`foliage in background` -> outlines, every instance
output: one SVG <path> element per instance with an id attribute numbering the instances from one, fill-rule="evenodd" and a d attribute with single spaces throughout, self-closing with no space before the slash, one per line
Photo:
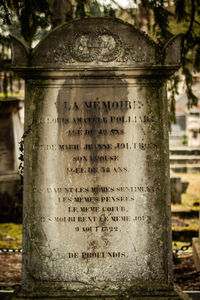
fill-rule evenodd
<path id="1" fill-rule="evenodd" d="M 21 224 L 7 223 L 3 223 L 1 224 L 0 225 L 0 248 L 11 248 L 15 249 L 22 248 L 22 226 Z"/>
<path id="2" fill-rule="evenodd" d="M 9 94 L 14 94 L 21 89 L 21 81 L 17 76 L 17 75 L 10 71 L 11 61 L 11 54 L 9 38 L 9 34 L 12 34 L 24 41 L 29 47 L 34 47 L 35 43 L 39 41 L 49 30 L 64 22 L 68 21 L 76 17 L 78 18 L 82 18 L 88 15 L 103 16 L 103 15 L 114 16 L 113 9 L 110 7 L 104 7 L 103 10 L 96 0 L 78 0 L 75 2 L 71 0 L 0 0 L 0 94 L 3 96 L 1 100 L 7 98 Z M 15 81 L 15 91 L 13 88 L 13 78 Z M 18 86 L 16 89 L 16 82 Z"/>
<path id="3" fill-rule="evenodd" d="M 138 6 L 136 20 L 134 24 L 143 27 L 146 20 L 148 21 L 147 28 L 150 35 L 154 40 L 162 45 L 173 36 L 180 33 L 183 35 L 182 42 L 182 67 L 181 71 L 185 78 L 186 92 L 188 99 L 188 108 L 198 105 L 198 99 L 192 90 L 193 74 L 200 71 L 200 0 L 189 0 L 191 1 L 183 0 L 142 0 L 138 1 L 134 1 Z M 170 95 L 169 103 L 170 109 L 170 121 L 175 122 L 175 97 L 178 92 L 178 83 L 180 79 L 176 76 L 171 78 L 169 85 Z"/>

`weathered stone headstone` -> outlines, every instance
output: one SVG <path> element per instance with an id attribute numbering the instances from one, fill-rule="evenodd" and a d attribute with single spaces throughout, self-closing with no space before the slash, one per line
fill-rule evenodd
<path id="1" fill-rule="evenodd" d="M 171 239 L 170 219 L 167 100 L 166 95 L 166 80 L 178 68 L 180 61 L 180 38 L 173 39 L 165 48 L 161 49 L 145 35 L 133 27 L 118 20 L 105 18 L 88 18 L 63 25 L 51 32 L 31 53 L 17 40 L 13 39 L 15 69 L 23 75 L 26 81 L 26 113 L 25 118 L 27 134 L 25 141 L 24 208 L 23 280 L 22 289 L 18 297 L 42 298 L 97 299 L 101 298 L 116 299 L 180 299 L 173 286 Z"/>

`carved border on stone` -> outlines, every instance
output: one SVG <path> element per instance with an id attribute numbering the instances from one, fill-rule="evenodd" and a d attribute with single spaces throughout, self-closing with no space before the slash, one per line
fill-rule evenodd
<path id="1" fill-rule="evenodd" d="M 42 60 L 43 58 L 44 63 L 73 63 L 74 61 L 71 56 L 69 52 L 69 47 L 66 43 L 66 45 L 62 44 L 59 44 L 54 50 L 50 50 L 46 53 L 42 55 Z"/>
<path id="2" fill-rule="evenodd" d="M 94 62 L 92 61 L 109 62 L 113 61 L 119 56 L 122 47 L 122 43 L 118 35 L 114 34 L 107 30 L 104 29 L 92 32 L 91 31 L 85 32 L 78 32 L 71 41 L 70 51 L 71 55 L 76 61 L 85 62 Z"/>
<path id="3" fill-rule="evenodd" d="M 127 44 L 125 43 L 121 54 L 119 58 L 118 57 L 117 62 L 137 62 L 141 63 L 144 62 L 149 63 L 151 62 L 151 58 L 148 55 L 147 51 L 145 51 L 140 45 L 139 47 L 135 46 L 136 47 Z"/>
<path id="4" fill-rule="evenodd" d="M 151 59 L 148 52 L 140 46 L 138 47 L 137 45 L 133 46 L 123 42 L 118 35 L 111 32 L 105 29 L 101 30 L 77 32 L 71 39 L 68 43 L 63 44 L 59 44 L 54 50 L 50 50 L 43 54 L 43 62 L 48 63 L 70 63 L 81 62 L 85 63 L 94 62 L 113 62 L 115 61 L 121 63 L 127 62 L 150 63 Z M 142 36 L 141 39 L 145 39 Z"/>

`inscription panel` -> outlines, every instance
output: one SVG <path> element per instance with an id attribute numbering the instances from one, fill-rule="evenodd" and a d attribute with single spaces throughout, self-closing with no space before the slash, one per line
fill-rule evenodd
<path id="1" fill-rule="evenodd" d="M 74 88 L 64 87 L 56 88 L 49 86 L 43 95 L 43 86 L 34 88 L 34 94 L 28 99 L 29 105 L 34 110 L 30 112 L 29 121 L 32 125 L 32 130 L 27 139 L 32 139 L 32 143 L 26 143 L 32 156 L 26 168 L 32 168 L 32 178 L 28 179 L 30 199 L 34 199 L 30 205 L 30 243 L 34 249 L 30 258 L 32 274 L 43 280 L 76 281 L 78 276 L 84 282 L 111 280 L 112 281 L 130 281 L 139 278 L 149 280 L 149 276 L 154 280 L 164 278 L 164 267 L 161 262 L 165 250 L 161 242 L 157 249 L 153 248 L 163 233 L 164 211 L 162 207 L 163 179 L 163 170 L 157 167 L 163 164 L 161 154 L 162 148 L 163 130 L 161 126 L 162 118 L 161 112 L 162 104 L 159 99 L 159 92 L 149 86 L 130 85 L 128 81 L 121 82 L 116 79 L 115 85 L 105 86 L 103 81 L 92 89 L 85 85 Z M 42 229 L 43 238 L 38 237 L 38 232 Z M 41 273 L 35 272 L 40 265 Z"/>

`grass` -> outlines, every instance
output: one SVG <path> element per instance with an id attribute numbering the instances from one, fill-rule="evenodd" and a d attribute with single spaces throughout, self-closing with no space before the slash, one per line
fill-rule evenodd
<path id="1" fill-rule="evenodd" d="M 5 94 L 1 93 L 0 94 L 0 101 L 5 101 L 5 99 L 9 98 L 9 97 L 21 99 L 24 99 L 24 93 L 20 92 L 21 93 L 8 93 L 5 97 Z"/>
<path id="2" fill-rule="evenodd" d="M 191 230 L 197 230 L 198 232 L 199 228 L 199 219 L 197 218 L 189 219 L 185 219 L 183 220 L 177 217 L 173 217 L 173 220 L 177 220 L 178 221 L 177 224 L 173 224 L 173 221 L 172 224 L 172 229 L 181 230 L 181 229 L 188 230 L 186 229 Z M 180 224 L 182 225 L 179 225 Z M 184 226 L 185 225 L 187 226 Z"/>
<path id="3" fill-rule="evenodd" d="M 7 223 L 1 223 L 0 226 L 0 248 L 10 248 L 17 249 L 22 247 L 22 226 L 21 224 Z"/>
<path id="4" fill-rule="evenodd" d="M 180 250 L 181 248 L 181 247 L 185 246 L 183 247 L 188 246 L 190 247 L 188 247 L 187 250 L 192 250 L 192 246 L 189 246 L 190 244 L 189 242 L 173 241 L 172 244 L 172 249 L 175 250 Z"/>

